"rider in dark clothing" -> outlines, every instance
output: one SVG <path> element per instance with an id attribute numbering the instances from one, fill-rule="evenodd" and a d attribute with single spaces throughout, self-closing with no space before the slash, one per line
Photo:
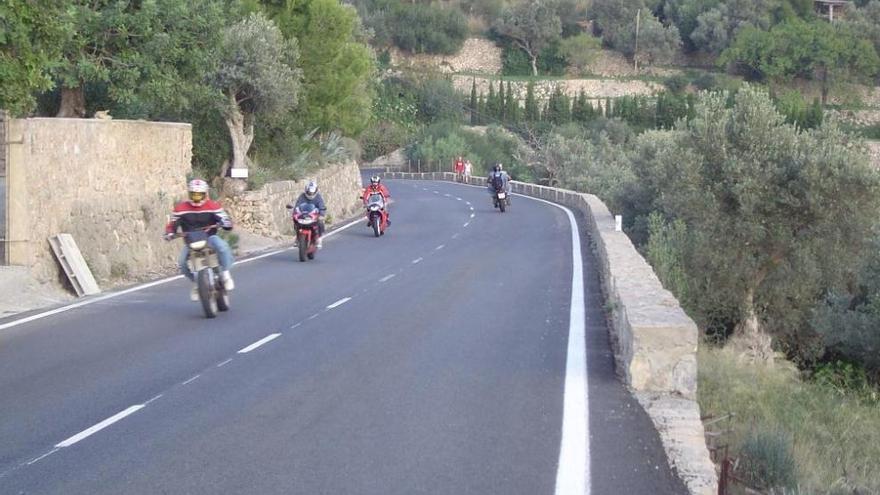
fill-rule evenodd
<path id="1" fill-rule="evenodd" d="M 318 233 L 317 246 L 320 250 L 322 247 L 322 238 L 324 234 L 325 228 L 324 218 L 326 214 L 326 206 L 322 196 L 318 191 L 318 187 L 315 181 L 310 181 L 306 186 L 304 191 L 298 198 L 295 203 L 295 207 L 305 203 L 313 204 L 318 210 L 320 215 L 318 223 Z"/>

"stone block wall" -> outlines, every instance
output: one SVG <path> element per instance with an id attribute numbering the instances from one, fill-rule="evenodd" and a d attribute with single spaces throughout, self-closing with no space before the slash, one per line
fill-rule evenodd
<path id="1" fill-rule="evenodd" d="M 672 466 L 685 483 L 691 494 L 714 495 L 717 491 L 717 475 L 706 446 L 699 408 L 696 401 L 698 329 L 694 322 L 683 312 L 674 296 L 664 288 L 650 266 L 638 252 L 624 232 L 616 232 L 614 218 L 604 203 L 596 196 L 563 189 L 512 181 L 513 192 L 565 205 L 582 212 L 588 223 L 587 227 L 597 256 L 607 306 L 611 314 L 611 329 L 616 364 L 625 381 L 651 418 L 659 434 Z M 386 177 L 394 179 L 454 180 L 454 174 L 446 172 L 419 173 L 387 172 Z M 485 177 L 471 177 L 471 185 L 485 185 Z"/>
<path id="2" fill-rule="evenodd" d="M 236 225 L 256 234 L 277 239 L 292 234 L 292 223 L 285 205 L 299 197 L 309 180 L 315 180 L 328 208 L 328 216 L 331 221 L 336 222 L 359 214 L 361 210 L 359 198 L 362 183 L 359 169 L 355 161 L 331 166 L 299 181 L 281 181 L 269 183 L 254 191 L 248 191 L 238 196 L 225 200 L 224 205 Z"/>
<path id="3" fill-rule="evenodd" d="M 446 73 L 465 72 L 492 74 L 500 73 L 502 68 L 502 49 L 496 46 L 494 42 L 481 38 L 470 38 L 465 41 L 461 50 L 454 55 L 409 54 L 396 49 L 390 51 L 392 65 L 400 67 L 426 67 Z"/>
<path id="4" fill-rule="evenodd" d="M 47 240 L 49 236 L 61 233 L 71 233 L 99 283 L 147 274 L 173 266 L 180 246 L 162 240 L 163 229 L 174 200 L 184 197 L 186 175 L 190 172 L 192 151 L 191 126 L 186 124 L 112 120 L 37 118 L 9 120 L 8 138 L 9 263 L 29 266 L 32 274 L 41 281 L 57 280 L 61 273 Z"/>

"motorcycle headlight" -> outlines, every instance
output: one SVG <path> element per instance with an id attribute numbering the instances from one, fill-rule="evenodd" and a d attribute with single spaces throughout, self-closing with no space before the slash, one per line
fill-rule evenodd
<path id="1" fill-rule="evenodd" d="M 196 241 L 189 244 L 190 249 L 198 251 L 204 249 L 207 245 L 207 241 L 205 240 L 198 240 L 200 241 Z"/>

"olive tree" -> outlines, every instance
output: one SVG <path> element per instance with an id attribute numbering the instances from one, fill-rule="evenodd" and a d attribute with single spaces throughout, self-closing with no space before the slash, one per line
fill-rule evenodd
<path id="1" fill-rule="evenodd" d="M 253 14 L 228 28 L 223 33 L 218 55 L 218 62 L 211 81 L 214 87 L 222 93 L 222 109 L 225 123 L 229 131 L 232 145 L 232 168 L 247 169 L 247 155 L 254 138 L 254 123 L 257 116 L 262 114 L 270 115 L 292 110 L 296 105 L 300 87 L 301 71 L 297 68 L 298 52 L 296 40 L 285 40 L 277 26 L 261 14 Z"/>
<path id="2" fill-rule="evenodd" d="M 493 29 L 502 36 L 511 40 L 515 46 L 524 51 L 529 57 L 533 75 L 538 75 L 537 62 L 539 54 L 553 42 L 559 39 L 562 32 L 562 23 L 557 12 L 555 2 L 543 0 L 519 0 L 512 5 L 504 9 L 501 16 L 493 25 Z"/>

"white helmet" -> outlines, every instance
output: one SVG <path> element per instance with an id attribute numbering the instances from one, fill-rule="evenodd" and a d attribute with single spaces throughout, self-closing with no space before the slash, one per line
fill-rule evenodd
<path id="1" fill-rule="evenodd" d="M 208 198 L 208 193 L 209 187 L 207 182 L 199 178 L 195 178 L 190 180 L 187 187 L 189 202 L 194 206 L 202 206 Z"/>
<path id="2" fill-rule="evenodd" d="M 315 181 L 309 181 L 305 188 L 304 192 L 306 197 L 311 200 L 315 198 L 318 192 L 318 187 Z"/>

